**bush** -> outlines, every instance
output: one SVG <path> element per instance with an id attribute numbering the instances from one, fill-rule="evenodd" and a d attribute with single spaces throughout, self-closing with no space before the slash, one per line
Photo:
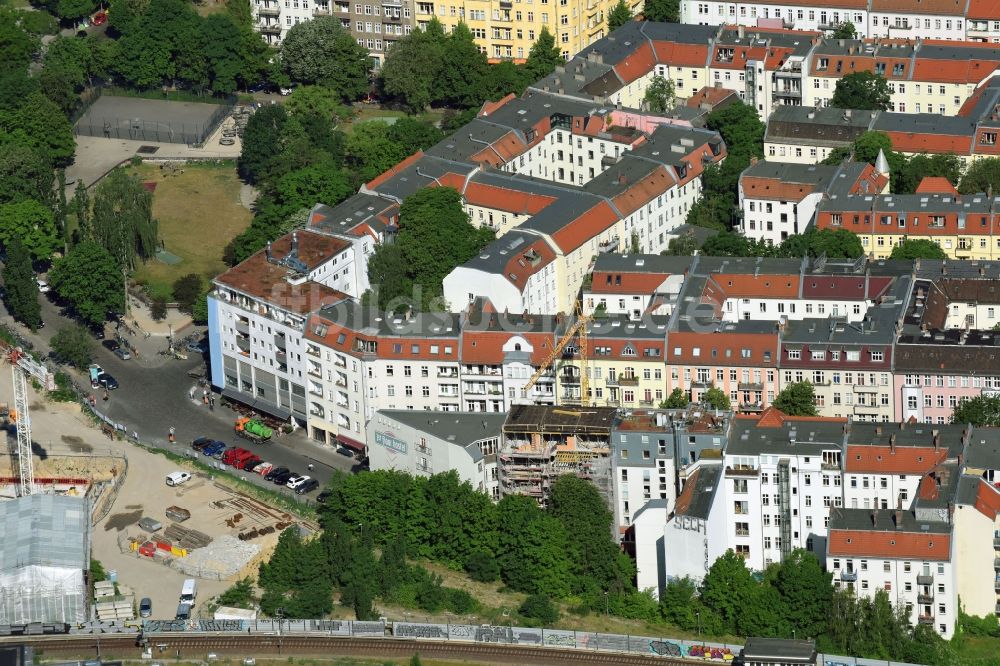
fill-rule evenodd
<path id="1" fill-rule="evenodd" d="M 90 575 L 91 583 L 107 580 L 107 574 L 101 562 L 96 559 L 91 559 L 90 566 Z"/>
<path id="2" fill-rule="evenodd" d="M 56 389 L 48 393 L 49 397 L 56 402 L 73 402 L 76 398 L 76 393 L 74 389 L 71 377 L 67 374 L 63 372 L 58 372 L 55 376 Z"/>
<path id="3" fill-rule="evenodd" d="M 445 588 L 447 596 L 446 601 L 446 606 L 449 611 L 456 614 L 468 614 L 474 612 L 478 607 L 478 602 L 465 590 L 449 588 Z"/>
<path id="4" fill-rule="evenodd" d="M 238 581 L 219 596 L 218 603 L 222 606 L 244 608 L 251 608 L 254 601 L 253 590 L 253 584 L 249 578 L 245 578 Z"/>
<path id="5" fill-rule="evenodd" d="M 58 358 L 82 370 L 87 368 L 93 360 L 93 339 L 88 329 L 78 324 L 62 327 L 51 339 L 52 350 Z"/>
<path id="6" fill-rule="evenodd" d="M 546 595 L 538 594 L 532 594 L 522 604 L 519 609 L 519 613 L 526 618 L 538 621 L 544 625 L 550 625 L 560 618 L 558 610 Z"/>
<path id="7" fill-rule="evenodd" d="M 474 581 L 487 583 L 496 581 L 499 577 L 500 573 L 499 565 L 495 557 L 486 551 L 476 551 L 467 560 L 465 566 L 466 571 Z"/>
<path id="8" fill-rule="evenodd" d="M 198 275 L 194 273 L 190 273 L 176 280 L 173 285 L 173 295 L 181 310 L 192 315 L 194 305 L 203 294 L 202 278 Z"/>
<path id="9" fill-rule="evenodd" d="M 417 606 L 422 610 L 429 612 L 437 612 L 441 610 L 445 607 L 447 594 L 445 590 L 442 586 L 440 577 L 432 576 L 420 583 L 417 589 L 416 598 Z"/>
<path id="10" fill-rule="evenodd" d="M 166 318 L 167 308 L 167 300 L 161 296 L 158 296 L 153 299 L 151 307 L 151 317 L 156 321 L 161 321 Z"/>
<path id="11" fill-rule="evenodd" d="M 58 21 L 52 15 L 42 11 L 25 11 L 19 13 L 20 17 L 20 25 L 26 32 L 37 35 L 52 35 L 57 33 L 59 29 Z"/>

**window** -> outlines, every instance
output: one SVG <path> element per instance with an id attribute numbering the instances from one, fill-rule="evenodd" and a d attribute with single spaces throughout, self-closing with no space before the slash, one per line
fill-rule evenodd
<path id="1" fill-rule="evenodd" d="M 870 351 L 871 361 L 876 362 L 882 362 L 884 357 L 884 352 L 880 351 Z"/>

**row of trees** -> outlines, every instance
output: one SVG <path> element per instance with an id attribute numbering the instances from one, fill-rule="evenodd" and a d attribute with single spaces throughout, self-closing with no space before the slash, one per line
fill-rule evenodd
<path id="1" fill-rule="evenodd" d="M 811 228 L 802 234 L 794 234 L 778 245 L 765 240 L 749 239 L 736 232 L 724 231 L 706 240 L 701 249 L 701 253 L 708 256 L 738 257 L 743 256 L 799 258 L 804 256 L 815 257 L 822 255 L 832 258 L 856 258 L 862 256 L 865 252 L 858 236 L 847 229 L 828 229 L 818 230 Z"/>
<path id="2" fill-rule="evenodd" d="M 811 383 L 805 381 L 789 385 L 778 394 L 773 402 L 773 406 L 791 416 L 813 416 L 817 415 L 814 389 Z M 713 384 L 699 398 L 700 402 L 712 409 L 723 411 L 731 410 L 731 401 L 724 391 Z M 680 388 L 675 388 L 658 406 L 662 409 L 684 409 L 690 404 L 691 400 L 690 392 Z"/>
<path id="3" fill-rule="evenodd" d="M 929 627 L 911 628 L 905 609 L 893 606 L 885 590 L 878 590 L 872 597 L 856 596 L 852 592 L 835 590 L 831 583 L 831 574 L 825 572 L 814 555 L 804 550 L 796 550 L 758 575 L 747 569 L 743 559 L 730 550 L 713 563 L 699 586 L 688 578 L 668 582 L 661 599 L 666 620 L 689 631 L 699 629 L 709 635 L 723 635 L 815 638 L 821 651 L 925 664 L 946 664 L 951 662 L 951 648 Z"/>
<path id="4" fill-rule="evenodd" d="M 607 591 L 610 605 L 621 610 L 630 603 L 630 597 L 637 594 L 632 585 L 633 564 L 611 540 L 612 515 L 594 486 L 573 476 L 562 476 L 553 484 L 551 510 L 541 510 L 532 498 L 511 495 L 494 504 L 487 496 L 460 482 L 454 471 L 421 479 L 390 470 L 338 476 L 332 482 L 332 495 L 323 508 L 324 515 L 361 528 L 378 547 L 400 546 L 408 558 L 424 558 L 465 570 L 479 580 L 501 580 L 513 590 L 561 598 L 575 595 L 584 607 L 603 610 Z"/>

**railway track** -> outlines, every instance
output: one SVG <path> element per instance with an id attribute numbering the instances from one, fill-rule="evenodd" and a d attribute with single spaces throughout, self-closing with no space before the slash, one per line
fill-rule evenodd
<path id="1" fill-rule="evenodd" d="M 609 652 L 592 652 L 578 649 L 404 639 L 356 638 L 341 638 L 328 636 L 203 634 L 158 634 L 147 636 L 147 644 L 152 650 L 154 659 L 177 658 L 204 659 L 208 653 L 239 657 L 290 656 L 395 658 L 408 658 L 418 652 L 425 658 L 469 660 L 490 663 L 560 666 L 578 664 L 597 666 L 687 666 L 705 661 Z M 142 648 L 137 645 L 137 635 L 104 635 L 21 636 L 0 638 L 0 645 L 14 643 L 31 645 L 43 657 L 108 657 L 138 658 Z"/>

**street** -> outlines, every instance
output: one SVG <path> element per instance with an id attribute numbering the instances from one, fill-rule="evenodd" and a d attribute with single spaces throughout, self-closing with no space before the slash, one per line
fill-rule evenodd
<path id="1" fill-rule="evenodd" d="M 111 392 L 105 402 L 103 390 L 93 391 L 98 410 L 113 420 L 126 426 L 129 434 L 136 432 L 141 440 L 183 455 L 191 452 L 190 441 L 202 435 L 251 450 L 266 461 L 315 478 L 325 485 L 335 469 L 349 471 L 356 462 L 327 447 L 308 439 L 303 428 L 292 434 L 277 435 L 270 444 L 256 445 L 236 436 L 233 428 L 238 413 L 227 407 L 222 407 L 217 395 L 214 411 L 202 403 L 202 388 L 186 373 L 193 369 L 204 369 L 205 363 L 198 353 L 187 352 L 189 360 L 179 360 L 155 353 L 168 347 L 165 337 L 132 336 L 127 338 L 140 352 L 140 358 L 123 361 L 95 341 L 95 361 L 118 380 L 120 388 Z M 40 299 L 45 327 L 35 333 L 13 320 L 2 305 L 2 321 L 34 346 L 38 352 L 48 353 L 50 339 L 62 327 L 73 323 L 43 294 Z M 255 474 L 226 468 L 234 473 L 267 488 L 279 488 Z M 83 372 L 69 371 L 80 388 L 90 387 L 89 379 Z M 205 327 L 190 327 L 177 334 L 182 338 L 195 331 L 203 333 Z M 176 441 L 173 445 L 167 441 L 170 427 L 175 429 Z M 296 496 L 306 500 L 316 497 L 317 491 L 305 496 Z M 196 388 L 195 399 L 190 398 L 191 388 Z M 315 465 L 313 471 L 306 470 L 309 464 Z M 205 463 L 211 459 L 200 457 Z"/>

